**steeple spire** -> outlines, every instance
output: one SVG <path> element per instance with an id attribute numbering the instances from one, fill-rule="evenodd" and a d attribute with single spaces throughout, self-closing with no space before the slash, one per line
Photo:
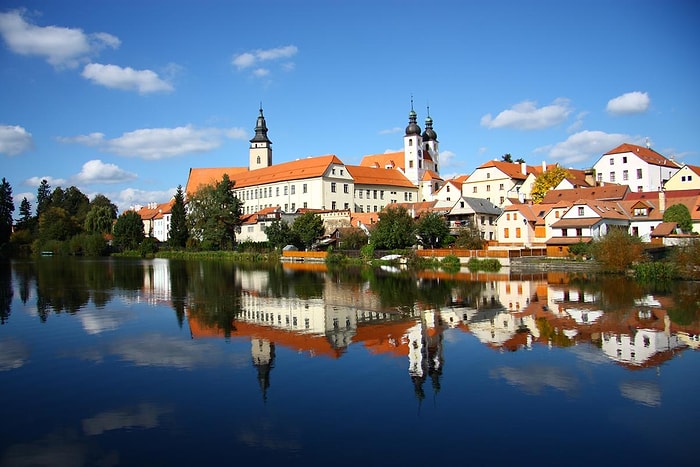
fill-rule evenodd
<path id="1" fill-rule="evenodd" d="M 263 112 L 262 103 L 260 103 L 259 114 L 256 124 L 255 131 L 255 136 L 249 141 L 252 143 L 261 142 L 270 144 L 272 143 L 269 139 L 267 135 L 268 130 L 266 124 L 265 118 Z"/>

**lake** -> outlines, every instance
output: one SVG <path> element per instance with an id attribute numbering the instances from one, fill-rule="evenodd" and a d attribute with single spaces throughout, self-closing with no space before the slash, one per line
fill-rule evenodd
<path id="1" fill-rule="evenodd" d="M 63 466 L 162 465 L 507 465 L 643 465 L 697 462 L 700 406 L 700 284 L 688 282 L 645 287 L 623 278 L 547 273 L 529 275 L 411 272 L 391 268 L 326 270 L 324 265 L 292 264 L 254 267 L 214 261 L 49 258 L 0 263 L 0 466 L 49 465 Z"/>

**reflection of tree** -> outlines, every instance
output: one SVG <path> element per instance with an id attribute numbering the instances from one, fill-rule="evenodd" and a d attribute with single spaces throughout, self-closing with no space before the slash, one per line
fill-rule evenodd
<path id="1" fill-rule="evenodd" d="M 24 305 L 29 298 L 30 294 L 32 281 L 35 277 L 34 262 L 25 261 L 20 262 L 14 262 L 13 267 L 17 279 L 20 299 Z"/>
<path id="2" fill-rule="evenodd" d="M 540 334 L 540 338 L 547 341 L 551 341 L 552 345 L 559 347 L 568 347 L 574 344 L 573 340 L 564 334 L 563 330 L 552 326 L 552 324 L 544 317 L 536 319 L 536 324 Z"/>
<path id="3" fill-rule="evenodd" d="M 668 309 L 668 314 L 672 322 L 678 325 L 691 325 L 700 321 L 700 283 L 687 281 L 676 283 L 673 291 L 674 305 Z"/>
<path id="4" fill-rule="evenodd" d="M 236 267 L 232 262 L 210 261 L 195 262 L 191 261 L 186 263 L 188 270 L 188 284 L 190 292 L 190 314 L 204 326 L 221 330 L 226 337 L 230 337 L 231 333 L 235 330 L 234 316 L 241 310 L 240 298 L 241 292 L 236 280 Z"/>
<path id="5" fill-rule="evenodd" d="M 50 310 L 56 313 L 64 312 L 75 313 L 85 306 L 89 301 L 90 296 L 89 289 L 85 287 L 84 263 L 78 261 L 59 258 L 46 258 L 37 261 L 37 307 L 43 321 Z"/>
<path id="6" fill-rule="evenodd" d="M 188 278 L 187 263 L 184 261 L 174 260 L 170 260 L 169 264 L 169 268 L 171 288 L 171 302 L 173 306 L 179 326 L 182 327 L 184 321 L 188 287 Z"/>
<path id="7" fill-rule="evenodd" d="M 12 280 L 12 271 L 10 261 L 1 260 L 0 263 L 0 324 L 5 324 L 7 321 L 11 312 L 11 304 L 13 295 Z"/>
<path id="8" fill-rule="evenodd" d="M 614 311 L 625 310 L 634 305 L 635 301 L 649 292 L 642 285 L 635 281 L 626 277 L 617 275 L 606 275 L 601 277 L 591 278 L 577 278 L 570 281 L 571 288 L 575 288 L 585 292 L 589 292 L 600 297 L 600 306 L 603 311 Z"/>
<path id="9" fill-rule="evenodd" d="M 416 303 L 419 302 L 430 307 L 438 308 L 448 305 L 451 301 L 453 284 L 451 281 L 427 279 L 419 280 L 411 273 L 387 274 L 376 271 L 369 279 L 371 289 L 379 296 L 382 307 L 389 308 L 395 308 L 403 310 L 413 310 Z"/>

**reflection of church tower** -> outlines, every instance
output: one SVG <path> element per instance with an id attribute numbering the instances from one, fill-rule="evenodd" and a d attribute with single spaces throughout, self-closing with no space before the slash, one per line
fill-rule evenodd
<path id="1" fill-rule="evenodd" d="M 251 341 L 252 346 L 251 351 L 253 363 L 257 370 L 257 377 L 264 401 L 267 401 L 267 390 L 270 385 L 270 376 L 271 370 L 274 366 L 275 350 L 274 343 L 270 342 L 269 340 L 257 338 L 252 338 Z"/>
<path id="2" fill-rule="evenodd" d="M 249 159 L 249 170 L 253 170 L 265 167 L 268 167 L 272 165 L 272 151 L 271 144 L 272 144 L 267 135 L 267 128 L 265 119 L 263 113 L 262 105 L 259 110 L 259 115 L 257 119 L 255 130 L 255 136 L 250 140 Z"/>
<path id="3" fill-rule="evenodd" d="M 440 378 L 442 374 L 443 358 L 443 341 L 442 330 L 439 324 L 439 316 L 434 312 L 426 311 L 421 313 L 421 321 L 408 331 L 409 359 L 409 371 L 414 387 L 414 391 L 419 402 L 425 398 L 424 382 L 430 377 L 434 396 L 440 391 Z"/>

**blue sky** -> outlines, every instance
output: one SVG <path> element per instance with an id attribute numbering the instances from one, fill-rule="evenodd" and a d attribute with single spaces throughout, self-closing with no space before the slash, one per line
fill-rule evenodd
<path id="1" fill-rule="evenodd" d="M 645 144 L 647 138 L 654 149 L 685 164 L 700 165 L 700 59 L 700 5 L 691 1 L 365 1 L 318 1 L 270 0 L 263 2 L 158 0 L 42 1 L 2 0 L 0 6 L 0 175 L 11 183 L 16 206 L 25 195 L 33 203 L 42 177 L 54 188 L 75 185 L 89 196 L 104 193 L 123 210 L 134 204 L 167 201 L 179 184 L 185 185 L 190 167 L 246 166 L 258 109 L 262 102 L 276 163 L 332 153 L 348 164 L 357 164 L 364 155 L 401 149 L 412 101 L 422 128 L 429 108 L 440 143 L 442 178 L 471 173 L 479 164 L 509 153 L 534 165 L 558 162 L 566 167 L 590 168 L 601 155 L 623 142 Z"/>

